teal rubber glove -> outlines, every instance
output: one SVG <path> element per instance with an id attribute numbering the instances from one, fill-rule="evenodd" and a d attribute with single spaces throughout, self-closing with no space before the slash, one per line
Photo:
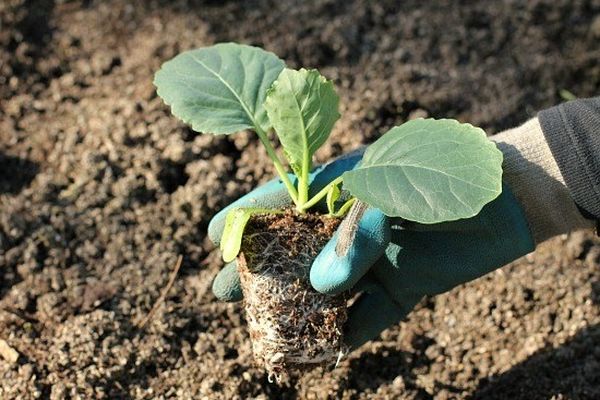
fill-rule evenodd
<path id="1" fill-rule="evenodd" d="M 522 208 L 508 187 L 504 185 L 502 194 L 487 206 L 474 218 L 432 225 L 405 223 L 401 226 L 398 220 L 386 217 L 378 210 L 369 208 L 361 220 L 355 240 L 344 257 L 338 257 L 335 252 L 338 234 L 326 245 L 313 264 L 310 276 L 313 287 L 322 293 L 335 294 L 351 289 L 364 292 L 351 308 L 345 332 L 347 345 L 356 348 L 379 335 L 381 331 L 403 319 L 425 295 L 435 295 L 449 290 L 456 286 L 477 278 L 526 254 L 535 248 Z M 228 208 L 241 206 L 280 207 L 291 203 L 283 184 L 274 180 L 243 197 L 216 215 L 209 225 L 209 235 L 215 244 L 219 242 Z M 222 270 L 213 283 L 213 291 L 218 298 L 225 301 L 236 301 L 242 298 L 235 264 L 231 263 Z M 316 170 L 312 175 L 313 183 L 311 190 L 318 191 L 328 182 L 355 166 L 362 154 L 350 155 Z"/>

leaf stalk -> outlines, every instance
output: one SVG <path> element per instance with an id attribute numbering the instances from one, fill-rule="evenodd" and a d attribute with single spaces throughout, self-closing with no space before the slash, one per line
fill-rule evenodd
<path id="1" fill-rule="evenodd" d="M 317 204 L 321 200 L 325 197 L 332 186 L 339 185 L 343 180 L 342 176 L 339 176 L 328 184 L 309 200 L 303 204 L 297 206 L 297 209 L 299 212 L 303 212 Z"/>

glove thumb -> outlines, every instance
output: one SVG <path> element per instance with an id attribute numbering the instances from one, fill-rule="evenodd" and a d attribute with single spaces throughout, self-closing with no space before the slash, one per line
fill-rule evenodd
<path id="1" fill-rule="evenodd" d="M 313 263 L 310 274 L 310 280 L 313 287 L 319 292 L 329 294 L 337 294 L 347 290 L 356 284 L 376 261 L 383 255 L 390 240 L 390 230 L 388 218 L 380 211 L 376 209 L 368 209 L 360 220 L 355 239 L 344 256 L 338 256 L 335 249 L 340 234 L 338 230 L 317 257 Z"/>

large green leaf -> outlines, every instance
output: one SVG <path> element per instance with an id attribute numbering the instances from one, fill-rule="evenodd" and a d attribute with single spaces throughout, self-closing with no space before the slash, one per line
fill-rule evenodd
<path id="1" fill-rule="evenodd" d="M 471 217 L 477 214 L 483 206 L 501 194 L 502 167 L 502 154 L 491 141 L 487 139 L 484 131 L 469 124 L 462 124 L 454 120 L 417 119 L 393 128 L 368 148 L 359 167 L 344 174 L 344 187 L 360 200 L 383 211 L 386 215 L 428 224 Z"/>
<path id="2" fill-rule="evenodd" d="M 173 114 L 199 132 L 219 134 L 228 134 L 247 129 L 254 129 L 258 126 L 265 131 L 270 127 L 263 103 L 268 89 L 284 67 L 284 62 L 272 53 L 254 47 L 232 43 L 224 43 L 209 47 L 183 52 L 164 64 L 156 74 L 154 81 L 158 94 L 171 108 Z"/>
<path id="3" fill-rule="evenodd" d="M 280 140 L 292 168 L 297 174 L 310 169 L 313 155 L 316 151 L 327 139 L 335 122 L 339 117 L 338 108 L 339 100 L 331 81 L 327 81 L 318 71 L 302 69 L 298 71 L 289 69 L 284 69 L 268 92 L 265 105 L 269 118 Z"/>

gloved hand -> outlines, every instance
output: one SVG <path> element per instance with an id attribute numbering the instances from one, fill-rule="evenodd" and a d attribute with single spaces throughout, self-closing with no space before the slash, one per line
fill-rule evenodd
<path id="1" fill-rule="evenodd" d="M 350 310 L 346 330 L 346 343 L 354 348 L 377 336 L 381 331 L 403 319 L 424 296 L 442 293 L 458 285 L 477 278 L 526 254 L 534 249 L 534 242 L 528 228 L 524 212 L 508 187 L 504 185 L 502 194 L 487 206 L 474 218 L 431 225 L 407 223 L 400 226 L 399 221 L 385 216 L 378 210 L 369 208 L 361 220 L 355 240 L 344 257 L 338 257 L 335 252 L 338 234 L 326 245 L 313 264 L 310 276 L 311 282 L 315 289 L 323 293 L 334 294 L 353 288 L 365 292 Z M 230 207 L 251 206 L 279 207 L 291 203 L 281 182 L 271 181 L 237 201 L 215 216 L 209 226 L 209 237 L 218 245 L 226 213 Z M 230 263 L 215 279 L 212 290 L 218 298 L 228 301 L 241 300 L 241 291 L 235 265 Z M 343 158 L 315 171 L 311 189 L 317 191 L 332 179 L 352 167 L 358 162 L 360 155 Z"/>

